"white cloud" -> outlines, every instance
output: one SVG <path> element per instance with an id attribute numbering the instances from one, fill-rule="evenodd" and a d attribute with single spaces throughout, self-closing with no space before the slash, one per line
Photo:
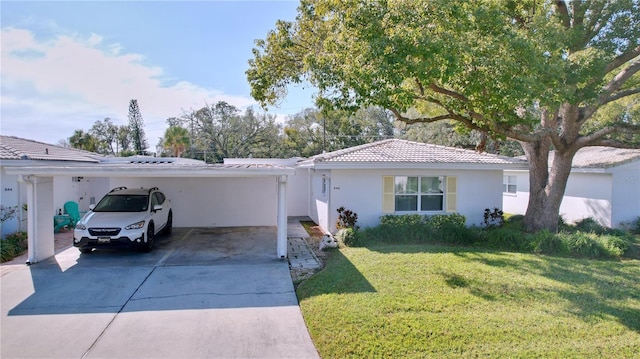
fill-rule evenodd
<path id="1" fill-rule="evenodd" d="M 130 99 L 137 98 L 145 124 L 145 130 L 152 151 L 166 128 L 165 118 L 182 115 L 182 109 L 200 108 L 206 103 L 213 103 L 223 100 L 240 108 L 254 104 L 251 98 L 226 95 L 220 91 L 201 87 L 185 81 L 170 84 L 163 80 L 163 68 L 148 65 L 143 55 L 132 53 L 124 53 L 118 43 L 105 44 L 101 35 L 92 34 L 85 38 L 74 35 L 62 34 L 45 41 L 36 39 L 30 30 L 11 28 L 2 28 L 1 69 L 2 86 L 1 99 L 2 114 L 0 130 L 2 134 L 23 137 L 51 143 L 70 136 L 76 128 L 86 130 L 97 120 L 110 117 L 118 124 L 126 124 Z"/>

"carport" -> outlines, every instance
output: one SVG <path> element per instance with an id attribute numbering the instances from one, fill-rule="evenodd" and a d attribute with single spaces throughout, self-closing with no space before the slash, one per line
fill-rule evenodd
<path id="1" fill-rule="evenodd" d="M 27 194 L 28 242 L 28 263 L 36 263 L 54 255 L 53 215 L 57 212 L 53 202 L 53 177 L 60 176 L 88 177 L 112 179 L 107 186 L 115 187 L 121 183 L 139 186 L 148 184 L 150 178 L 161 181 L 166 185 L 160 189 L 167 191 L 173 203 L 182 195 L 190 194 L 193 200 L 201 195 L 192 191 L 202 191 L 203 196 L 207 194 L 206 185 L 215 188 L 216 181 L 226 183 L 226 187 L 218 188 L 218 192 L 224 192 L 219 208 L 227 207 L 232 209 L 236 222 L 229 221 L 218 223 L 207 219 L 210 214 L 196 208 L 191 208 L 192 213 L 185 214 L 191 221 L 190 226 L 208 227 L 217 226 L 234 226 L 241 225 L 239 221 L 246 220 L 247 213 L 256 213 L 256 204 L 250 198 L 263 188 L 276 188 L 265 192 L 265 196 L 274 198 L 263 200 L 261 214 L 263 221 L 269 221 L 271 217 L 276 227 L 276 254 L 278 258 L 287 258 L 287 204 L 286 196 L 287 178 L 296 171 L 293 167 L 263 163 L 253 164 L 205 164 L 199 161 L 176 158 L 135 157 L 131 158 L 111 158 L 97 164 L 76 164 L 6 168 L 7 174 L 20 175 L 20 180 L 26 187 Z M 183 183 L 181 191 L 175 191 L 176 197 L 171 198 L 171 191 L 167 190 L 171 183 Z M 271 207 L 270 202 L 275 202 L 275 206 Z"/>

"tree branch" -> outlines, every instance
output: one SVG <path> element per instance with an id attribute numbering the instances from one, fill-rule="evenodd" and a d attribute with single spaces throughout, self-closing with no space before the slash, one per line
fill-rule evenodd
<path id="1" fill-rule="evenodd" d="M 567 5 L 564 0 L 557 0 L 555 3 L 562 22 L 565 29 L 570 29 L 571 25 L 570 19 L 568 11 Z"/>
<path id="2" fill-rule="evenodd" d="M 640 58 L 638 58 L 628 66 L 622 70 L 610 81 L 603 88 L 603 93 L 599 96 L 598 100 L 598 104 L 602 105 L 605 100 L 613 93 L 617 91 L 628 79 L 640 70 Z"/>
<path id="3" fill-rule="evenodd" d="M 617 57 L 612 60 L 605 68 L 605 72 L 608 73 L 612 71 L 621 66 L 627 62 L 640 55 L 640 46 L 636 46 L 633 50 L 623 53 Z"/>
<path id="4" fill-rule="evenodd" d="M 611 134 L 625 132 L 640 133 L 640 125 L 631 124 L 625 123 L 619 123 L 599 130 L 587 135 L 581 137 L 576 141 L 579 147 L 587 146 L 602 145 L 609 145 L 613 147 L 619 147 L 612 144 L 626 144 L 620 141 L 609 139 L 605 139 L 604 137 Z M 637 148 L 637 144 L 635 144 L 635 148 Z"/>
<path id="5" fill-rule="evenodd" d="M 428 85 L 430 89 L 437 93 L 443 94 L 467 103 L 470 102 L 468 101 L 470 100 L 461 94 L 438 86 L 434 83 L 432 83 Z"/>
<path id="6" fill-rule="evenodd" d="M 628 89 L 626 90 L 617 92 L 606 98 L 602 98 L 598 100 L 600 105 L 604 105 L 606 104 L 631 95 L 640 93 L 640 87 L 638 88 Z"/>

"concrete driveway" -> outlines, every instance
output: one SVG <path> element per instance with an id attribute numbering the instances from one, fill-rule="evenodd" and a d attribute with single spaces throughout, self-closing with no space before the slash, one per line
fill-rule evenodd
<path id="1" fill-rule="evenodd" d="M 74 248 L 68 248 L 47 261 L 9 271 L 0 278 L 1 310 L 0 357 L 6 358 L 319 358 L 304 323 L 290 277 L 288 263 L 276 258 L 276 238 L 275 227 L 226 229 L 175 229 L 171 237 L 159 237 L 152 253 L 104 250 L 82 255 Z"/>

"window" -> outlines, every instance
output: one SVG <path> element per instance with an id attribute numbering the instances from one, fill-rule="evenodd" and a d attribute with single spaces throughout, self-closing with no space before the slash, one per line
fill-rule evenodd
<path id="1" fill-rule="evenodd" d="M 395 211 L 440 211 L 444 210 L 444 177 L 422 177 L 396 176 L 394 179 L 394 187 Z"/>
<path id="2" fill-rule="evenodd" d="M 511 193 L 516 194 L 517 190 L 517 177 L 515 176 L 509 176 L 505 175 L 504 177 L 503 175 L 503 192 L 506 193 Z"/>

